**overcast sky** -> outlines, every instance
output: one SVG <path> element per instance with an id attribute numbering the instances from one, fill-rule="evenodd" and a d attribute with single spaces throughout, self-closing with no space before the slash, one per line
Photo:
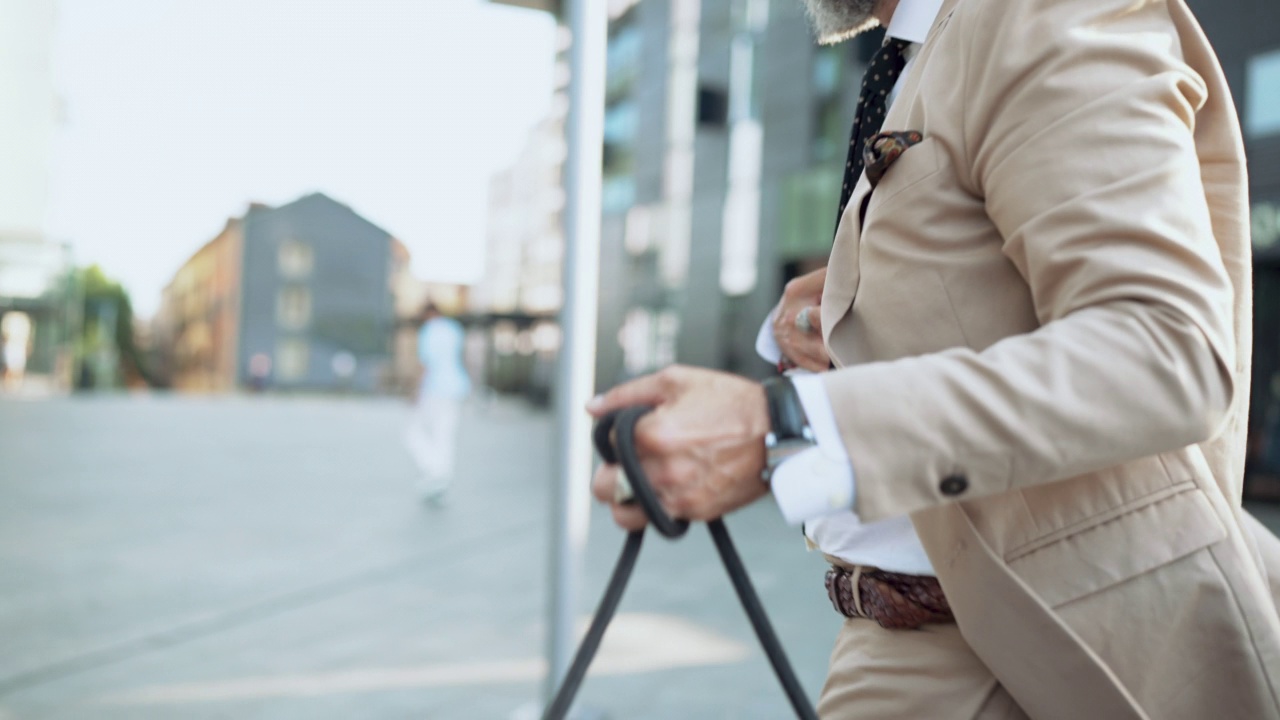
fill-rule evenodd
<path id="1" fill-rule="evenodd" d="M 98 263 L 126 284 L 141 315 L 154 312 L 162 288 L 183 260 L 253 201 L 281 204 L 313 191 L 327 192 L 407 243 L 418 275 L 427 279 L 472 281 L 482 273 L 487 182 L 492 173 L 513 159 L 529 127 L 547 113 L 555 39 L 553 23 L 540 13 L 462 0 L 60 0 L 55 52 L 56 83 L 67 112 L 56 149 L 49 224 L 52 236 L 72 242 L 79 263 Z"/>

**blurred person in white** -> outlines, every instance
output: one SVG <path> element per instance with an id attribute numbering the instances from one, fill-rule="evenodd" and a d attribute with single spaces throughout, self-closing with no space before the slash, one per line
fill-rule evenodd
<path id="1" fill-rule="evenodd" d="M 451 483 L 454 475 L 456 437 L 461 406 L 471 389 L 471 382 L 463 364 L 464 330 L 458 321 L 443 314 L 436 305 L 428 303 L 422 314 L 423 323 L 418 336 L 418 355 L 423 371 L 411 420 L 406 432 L 406 445 L 420 471 L 418 488 L 424 502 L 439 502 Z"/>
<path id="2" fill-rule="evenodd" d="M 1223 71 L 1183 0 L 806 0 L 820 42 L 838 42 L 874 25 L 886 25 L 887 40 L 868 67 L 851 142 L 829 267 L 793 282 L 758 345 L 780 368 L 813 372 L 758 383 L 705 369 L 675 368 L 625 384 L 591 401 L 596 416 L 630 404 L 656 406 L 635 429 L 642 463 L 669 513 L 695 521 L 718 517 L 768 494 L 831 563 L 823 593 L 844 617 L 817 712 L 824 718 L 1199 720 L 1203 718 L 1280 718 L 1280 617 L 1276 612 L 1276 540 L 1242 510 L 1240 501 L 1251 348 L 1248 194 L 1239 124 Z M 639 509 L 616 502 L 617 467 L 602 466 L 592 487 L 624 529 L 645 525 Z"/>
<path id="3" fill-rule="evenodd" d="M 4 372 L 3 376 L 5 387 L 15 387 L 20 385 L 23 379 L 30 349 L 32 324 L 29 316 L 20 312 L 10 312 L 5 314 L 0 322 L 0 350 L 3 354 Z"/>

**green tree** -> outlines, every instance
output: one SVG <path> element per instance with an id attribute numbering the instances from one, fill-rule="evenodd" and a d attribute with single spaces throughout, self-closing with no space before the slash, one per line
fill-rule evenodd
<path id="1" fill-rule="evenodd" d="M 108 277 L 101 267 L 96 264 L 79 270 L 77 276 L 83 299 L 83 326 L 77 354 L 83 370 L 77 382 L 77 387 L 115 386 L 137 379 L 153 387 L 158 385 L 137 345 L 134 330 L 134 316 L 129 294 L 120 283 Z"/>

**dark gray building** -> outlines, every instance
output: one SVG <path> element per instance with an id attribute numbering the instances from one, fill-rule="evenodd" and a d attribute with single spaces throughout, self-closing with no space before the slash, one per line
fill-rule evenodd
<path id="1" fill-rule="evenodd" d="M 844 150 L 861 70 L 879 36 L 832 48 L 815 47 L 799 0 L 639 0 L 611 21 L 606 114 L 604 210 L 602 244 L 599 380 L 602 387 L 675 361 L 759 375 L 769 371 L 753 350 L 757 329 L 776 301 L 786 280 L 824 262 L 830 246 Z"/>
<path id="2" fill-rule="evenodd" d="M 831 249 L 845 156 L 862 73 L 884 36 L 880 30 L 836 46 L 818 47 L 813 39 L 800 1 L 776 0 L 770 4 L 770 15 L 757 74 L 760 87 L 764 136 L 761 219 L 761 291 L 753 295 L 744 315 L 753 319 L 737 328 L 735 343 L 752 344 L 760 321 L 777 301 L 787 280 L 825 265 Z"/>
<path id="3" fill-rule="evenodd" d="M 831 48 L 815 46 L 799 0 L 636 0 L 612 18 L 609 44 L 598 376 L 602 387 L 675 361 L 759 375 L 769 372 L 752 351 L 759 324 L 779 297 L 786 280 L 825 263 L 830 247 L 845 150 L 861 72 L 883 38 L 879 32 Z M 1253 395 L 1256 456 L 1267 455 L 1280 475 L 1280 4 L 1273 0 L 1190 0 L 1220 57 L 1237 102 L 1250 162 L 1256 285 L 1255 376 Z M 726 210 L 734 175 L 734 129 L 745 114 L 758 123 L 761 135 L 754 249 L 755 275 L 747 284 L 724 282 L 732 253 Z M 749 60 L 746 89 L 741 82 L 744 55 Z"/>
<path id="4" fill-rule="evenodd" d="M 884 38 L 881 31 L 832 47 L 815 46 L 800 0 L 619 0 L 612 3 L 608 52 L 597 382 L 602 388 L 675 361 L 761 376 L 771 371 L 754 355 L 755 334 L 789 279 L 825 264 L 830 249 L 845 149 L 863 69 Z M 1249 467 L 1273 474 L 1280 494 L 1280 3 L 1275 0 L 1189 0 L 1218 54 L 1236 100 L 1250 167 L 1250 196 L 1255 257 L 1255 349 Z M 740 128 L 757 133 L 754 204 L 734 205 L 734 186 L 742 180 Z M 753 216 L 746 235 L 731 227 L 745 210 Z M 552 7 L 559 3 L 530 0 L 498 1 Z M 745 258 L 756 264 L 754 273 L 741 273 Z M 734 235 L 751 239 L 746 254 Z"/>
<path id="5" fill-rule="evenodd" d="M 1218 55 L 1233 92 L 1241 122 L 1249 162 L 1253 241 L 1255 252 L 1254 370 L 1251 397 L 1249 465 L 1251 480 L 1258 481 L 1266 476 L 1280 477 L 1280 4 L 1272 0 L 1190 0 Z M 1269 493 L 1280 491 L 1280 483 L 1273 483 Z"/>
<path id="6" fill-rule="evenodd" d="M 1215 49 L 1233 91 L 1240 116 L 1250 163 L 1251 197 L 1255 210 L 1263 206 L 1271 208 L 1263 222 L 1255 223 L 1255 245 L 1265 251 L 1275 245 L 1280 234 L 1273 219 L 1276 207 L 1280 207 L 1280 4 L 1272 0 L 1189 0 Z"/>
<path id="7" fill-rule="evenodd" d="M 391 287 L 391 236 L 344 205 L 318 192 L 278 208 L 252 207 L 244 218 L 239 341 L 237 355 L 237 384 L 249 386 L 265 382 L 275 389 L 350 390 L 368 392 L 378 389 L 389 364 L 394 319 Z"/>
<path id="8" fill-rule="evenodd" d="M 688 175 L 688 167 L 672 168 L 672 157 L 676 151 L 673 120 L 685 126 L 693 123 L 692 109 L 686 116 L 669 110 L 678 93 L 678 74 L 696 73 L 696 57 L 678 62 L 673 57 L 673 0 L 637 2 L 610 23 L 605 111 L 599 328 L 598 383 L 605 388 L 625 378 L 675 360 L 674 346 L 680 320 L 677 311 L 684 284 L 663 275 L 675 257 L 687 251 L 688 206 L 671 193 L 676 174 Z M 692 164 L 692 148 L 685 137 L 685 161 Z M 680 93 L 686 102 L 690 93 Z"/>

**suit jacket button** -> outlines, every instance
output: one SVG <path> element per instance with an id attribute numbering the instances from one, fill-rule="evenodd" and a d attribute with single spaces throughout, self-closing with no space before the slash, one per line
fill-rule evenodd
<path id="1" fill-rule="evenodd" d="M 957 474 L 946 477 L 940 484 L 939 489 L 945 495 L 954 497 L 963 494 L 968 488 L 969 484 L 966 477 L 960 474 Z"/>

